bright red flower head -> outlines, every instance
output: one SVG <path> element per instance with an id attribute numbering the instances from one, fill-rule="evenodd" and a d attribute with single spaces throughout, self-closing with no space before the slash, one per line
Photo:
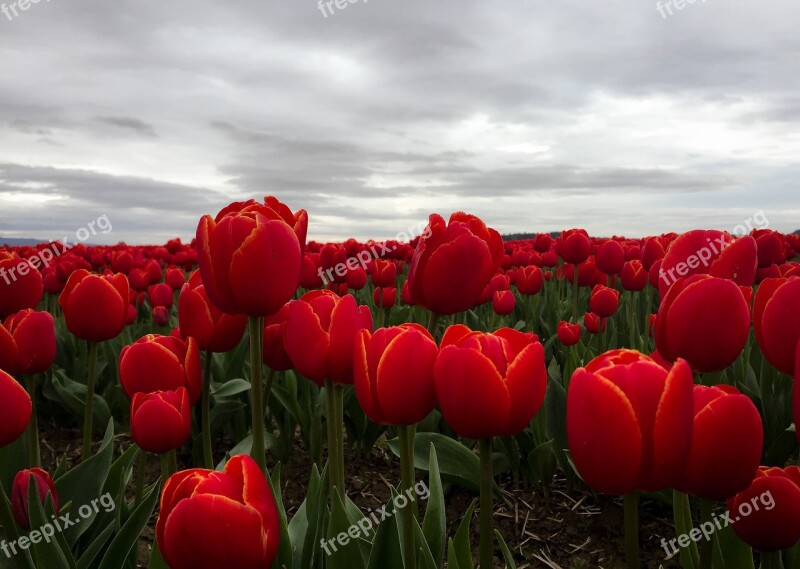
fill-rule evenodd
<path id="1" fill-rule="evenodd" d="M 411 295 L 415 302 L 438 314 L 449 315 L 472 308 L 479 300 L 486 285 L 499 269 L 504 253 L 502 238 L 494 229 L 489 228 L 477 217 L 460 212 L 451 215 L 448 225 L 438 214 L 432 214 L 426 232 L 429 236 L 420 239 L 412 261 L 408 279 Z"/>
<path id="2" fill-rule="evenodd" d="M 159 391 L 148 393 L 139 392 L 134 394 L 131 404 L 131 413 L 130 424 L 132 440 L 142 449 L 152 453 L 161 454 L 180 448 L 187 440 L 191 432 L 191 408 L 189 402 L 188 391 L 183 386 L 174 391 Z"/>
<path id="3" fill-rule="evenodd" d="M 607 325 L 606 319 L 601 317 L 596 314 L 588 312 L 584 314 L 584 326 L 589 333 L 594 334 L 600 333 L 606 329 Z"/>
<path id="4" fill-rule="evenodd" d="M 613 316 L 619 305 L 619 299 L 620 295 L 617 290 L 601 285 L 596 285 L 592 291 L 589 301 L 589 305 L 592 312 L 601 317 L 606 318 Z"/>
<path id="5" fill-rule="evenodd" d="M 287 320 L 289 316 L 289 305 L 288 303 L 275 314 L 266 318 L 263 336 L 263 363 L 275 371 L 286 371 L 294 368 L 294 364 L 286 351 L 284 339 L 284 333 Z"/>
<path id="6" fill-rule="evenodd" d="M 679 357 L 686 359 L 695 370 L 702 372 L 714 372 L 723 370 L 734 362 L 744 348 L 750 329 L 750 313 L 747 301 L 739 287 L 731 280 L 701 275 L 696 275 L 687 279 L 681 279 L 671 286 L 661 303 L 657 317 L 655 332 L 656 347 L 666 360 L 673 361 Z"/>
<path id="7" fill-rule="evenodd" d="M 397 286 L 397 265 L 392 261 L 377 259 L 371 264 L 370 271 L 370 278 L 375 288 L 388 288 Z"/>
<path id="8" fill-rule="evenodd" d="M 287 353 L 300 374 L 322 386 L 327 378 L 338 384 L 353 384 L 353 346 L 358 333 L 362 329 L 372 330 L 372 317 L 368 306 L 359 306 L 352 295 L 339 296 L 329 290 L 310 291 L 299 299 L 289 304 L 289 314 L 284 334 L 284 340 Z"/>
<path id="9" fill-rule="evenodd" d="M 625 251 L 619 242 L 612 240 L 608 240 L 601 245 L 597 250 L 595 256 L 595 261 L 598 268 L 604 273 L 608 275 L 614 275 L 618 274 L 622 271 L 625 261 Z"/>
<path id="10" fill-rule="evenodd" d="M 33 468 L 19 471 L 14 479 L 11 494 L 11 505 L 15 520 L 24 530 L 31 530 L 29 515 L 29 492 L 31 477 L 34 481 L 40 502 L 43 506 L 46 502 L 47 497 L 50 493 L 55 514 L 58 516 L 60 512 L 60 507 L 58 495 L 55 485 L 49 473 L 40 468 Z"/>
<path id="11" fill-rule="evenodd" d="M 16 254 L 0 249 L 0 320 L 10 315 L 26 308 L 36 308 L 43 296 L 43 281 L 42 274 L 33 266 L 29 260 L 23 259 Z"/>
<path id="12" fill-rule="evenodd" d="M 231 203 L 214 218 L 207 215 L 202 218 L 197 229 L 197 245 L 199 266 L 209 299 L 222 311 L 231 314 L 253 316 L 267 316 L 276 312 L 292 297 L 298 286 L 303 250 L 305 246 L 308 218 L 304 209 L 294 214 L 274 197 L 267 197 L 263 204 L 253 201 Z"/>
<path id="13" fill-rule="evenodd" d="M 381 308 L 388 309 L 394 307 L 397 297 L 397 289 L 394 287 L 388 287 L 386 288 L 376 288 L 373 292 L 373 300 L 376 306 Z"/>
<path id="14" fill-rule="evenodd" d="M 239 569 L 264 569 L 272 566 L 277 555 L 280 538 L 280 518 L 275 500 L 263 473 L 253 459 L 243 454 L 229 459 L 224 472 L 199 469 L 181 471 L 174 475 L 164 484 L 156 530 L 158 547 L 164 559 L 171 569 L 189 569 L 229 567 Z"/>
<path id="15" fill-rule="evenodd" d="M 59 304 L 63 310 L 67 326 L 70 332 L 77 337 L 92 342 L 100 342 L 116 338 L 125 327 L 128 315 L 129 291 L 128 281 L 125 275 L 120 273 L 108 276 L 91 274 L 83 268 L 73 272 L 59 298 Z"/>
<path id="16" fill-rule="evenodd" d="M 495 313 L 499 315 L 508 315 L 513 313 L 515 307 L 516 299 L 512 291 L 508 290 L 495 291 L 492 298 L 492 306 Z"/>
<path id="17" fill-rule="evenodd" d="M 694 406 L 694 422 L 691 454 L 682 479 L 675 487 L 681 491 L 710 500 L 723 501 L 746 489 L 750 484 L 759 466 L 763 449 L 763 428 L 760 414 L 752 401 L 732 386 L 722 385 L 711 387 L 696 385 L 693 392 Z"/>
<path id="18" fill-rule="evenodd" d="M 621 283 L 624 290 L 635 292 L 643 290 L 647 286 L 649 275 L 648 271 L 644 269 L 642 263 L 638 260 L 633 260 L 625 263 L 621 275 Z"/>
<path id="19" fill-rule="evenodd" d="M 771 364 L 784 373 L 791 375 L 795 374 L 795 350 L 800 338 L 800 277 L 778 278 L 766 278 L 759 286 L 755 295 L 753 311 L 753 322 L 757 341 L 764 355 Z"/>
<path id="20" fill-rule="evenodd" d="M 632 350 L 614 350 L 595 358 L 586 367 L 576 370 L 569 384 L 567 400 L 567 431 L 571 456 L 579 473 L 588 485 L 604 493 L 623 495 L 637 490 L 658 491 L 669 487 L 679 480 L 684 470 L 691 451 L 693 418 L 692 405 L 693 375 L 686 361 L 679 360 L 669 372 L 645 355 Z"/>
<path id="21" fill-rule="evenodd" d="M 587 232 L 583 229 L 570 229 L 572 230 L 563 231 L 560 238 L 556 243 L 556 251 L 562 258 L 565 262 L 573 265 L 585 262 L 590 256 L 592 249 L 592 244 Z"/>
<path id="22" fill-rule="evenodd" d="M 7 446 L 18 439 L 24 432 L 31 417 L 32 405 L 31 400 L 26 390 L 10 375 L 0 370 L 0 449 Z"/>
<path id="23" fill-rule="evenodd" d="M 542 271 L 538 266 L 531 265 L 524 267 L 520 267 L 517 272 L 516 286 L 520 293 L 524 295 L 533 295 L 537 294 L 542 290 L 544 282 L 544 276 Z"/>
<path id="24" fill-rule="evenodd" d="M 196 339 L 200 351 L 225 352 L 230 351 L 240 343 L 247 325 L 247 318 L 243 316 L 234 316 L 223 312 L 210 302 L 199 271 L 195 271 L 181 290 L 178 301 L 178 313 L 181 332 L 184 337 L 192 337 Z"/>
<path id="25" fill-rule="evenodd" d="M 375 423 L 405 426 L 419 423 L 432 412 L 436 403 L 436 395 L 434 385 L 434 367 L 439 349 L 429 332 L 417 324 L 405 324 L 400 326 L 379 329 L 373 335 L 366 328 L 360 331 L 355 344 L 354 367 L 354 380 L 357 397 L 366 415 Z"/>
<path id="26" fill-rule="evenodd" d="M 175 391 L 182 387 L 187 388 L 191 405 L 195 405 L 201 396 L 202 376 L 199 350 L 196 342 L 192 337 L 186 342 L 173 336 L 164 336 L 151 334 L 143 337 L 133 344 L 123 347 L 119 357 L 119 369 L 120 381 L 124 391 L 131 399 L 137 392 L 150 393 L 158 391 Z"/>
<path id="27" fill-rule="evenodd" d="M 31 309 L 25 309 L 7 318 L 4 324 L 0 324 L 0 369 L 14 375 L 42 373 L 51 367 L 56 357 L 56 341 L 53 317 L 47 312 L 36 312 Z"/>
<path id="28" fill-rule="evenodd" d="M 462 325 L 449 326 L 443 337 L 434 372 L 437 398 L 445 420 L 461 436 L 471 439 L 481 439 L 497 436 L 512 436 L 519 433 L 528 425 L 543 403 L 547 382 L 543 348 L 536 335 L 505 328 L 490 334 L 475 332 Z"/>
<path id="29" fill-rule="evenodd" d="M 581 333 L 581 327 L 577 324 L 572 324 L 565 321 L 560 321 L 557 327 L 557 335 L 560 342 L 566 346 L 571 346 L 576 344 L 580 341 Z"/>
<path id="30" fill-rule="evenodd" d="M 174 300 L 173 290 L 167 283 L 159 283 L 148 287 L 148 297 L 151 307 L 157 307 L 159 306 L 168 308 L 173 306 Z"/>
<path id="31" fill-rule="evenodd" d="M 796 466 L 790 466 L 784 469 L 761 466 L 757 472 L 749 488 L 727 501 L 727 505 L 734 531 L 742 540 L 755 549 L 767 552 L 790 548 L 800 539 L 800 469 Z"/>

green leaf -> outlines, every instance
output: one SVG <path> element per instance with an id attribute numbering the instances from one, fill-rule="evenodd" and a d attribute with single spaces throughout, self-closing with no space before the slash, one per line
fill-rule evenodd
<path id="1" fill-rule="evenodd" d="M 449 538 L 448 543 L 448 569 L 461 569 L 458 562 L 458 558 L 453 540 Z"/>
<path id="2" fill-rule="evenodd" d="M 473 513 L 478 502 L 476 498 L 472 503 L 468 509 L 457 531 L 454 539 L 452 543 L 457 562 L 457 566 L 461 569 L 474 569 L 472 558 L 472 554 L 470 540 L 470 530 Z"/>
<path id="3" fill-rule="evenodd" d="M 404 569 L 404 565 L 402 559 L 402 550 L 396 516 L 391 516 L 381 522 L 378 527 L 374 538 L 367 568 L 368 569 Z"/>
<path id="4" fill-rule="evenodd" d="M 34 543 L 31 538 L 30 550 L 37 567 L 52 569 L 75 569 L 75 562 L 70 550 L 63 551 L 54 537 L 56 528 L 54 527 L 45 511 L 38 494 L 38 487 L 31 474 L 28 494 L 30 527 L 36 529 L 25 536 L 26 540 L 38 534 L 38 543 Z M 46 506 L 50 515 L 54 513 L 51 496 L 48 494 Z M 43 530 L 48 533 L 52 530 L 53 536 L 43 537 Z"/>
<path id="5" fill-rule="evenodd" d="M 673 491 L 673 506 L 675 526 L 677 536 L 688 535 L 693 528 L 693 524 L 689 496 L 684 493 Z M 682 548 L 680 554 L 681 564 L 684 569 L 699 569 L 699 554 L 696 544 L 693 540 L 687 548 Z"/>
<path id="6" fill-rule="evenodd" d="M 117 529 L 115 524 L 108 524 L 103 529 L 82 554 L 77 563 L 77 569 L 88 569 L 94 565 L 95 560 L 101 552 L 105 550 L 109 540 Z"/>
<path id="7" fill-rule="evenodd" d="M 281 472 L 281 465 L 279 462 L 274 468 L 271 476 L 267 476 L 267 480 L 273 493 L 279 511 L 280 519 L 280 541 L 278 555 L 276 559 L 276 568 L 284 567 L 291 569 L 293 560 L 292 544 L 288 529 L 287 517 L 282 497 L 280 480 Z"/>
<path id="8" fill-rule="evenodd" d="M 479 485 L 480 462 L 478 456 L 459 442 L 439 433 L 418 433 L 415 439 L 414 458 L 415 468 L 427 471 L 430 469 L 430 445 L 435 447 L 442 478 L 464 488 L 478 491 Z M 397 438 L 387 442 L 392 453 L 399 457 L 399 443 Z"/>
<path id="9" fill-rule="evenodd" d="M 67 376 L 63 370 L 56 370 L 51 376 L 51 384 L 59 398 L 61 403 L 78 416 L 83 416 L 86 406 L 87 386 L 74 381 Z M 94 418 L 95 424 L 107 424 L 112 416 L 108 405 L 104 398 L 98 393 L 94 394 Z M 97 372 L 99 379 L 101 371 L 99 369 Z"/>
<path id="10" fill-rule="evenodd" d="M 170 569 L 164 560 L 162 556 L 158 547 L 157 543 L 154 543 L 150 558 L 148 564 L 148 569 Z"/>
<path id="11" fill-rule="evenodd" d="M 513 556 L 510 551 L 502 535 L 499 530 L 495 529 L 495 536 L 496 536 L 506 564 L 506 569 L 516 569 L 516 565 Z"/>
<path id="12" fill-rule="evenodd" d="M 352 538 L 350 533 L 352 524 L 347 515 L 344 504 L 339 493 L 335 492 L 333 496 L 331 513 L 327 535 L 329 544 L 335 538 L 334 544 L 330 546 L 332 550 L 326 565 L 326 569 L 365 569 L 365 564 L 359 544 L 359 537 Z"/>
<path id="13" fill-rule="evenodd" d="M 134 510 L 110 544 L 100 564 L 98 569 L 118 569 L 120 560 L 126 559 L 137 544 L 138 538 L 147 525 L 154 510 L 160 494 L 160 481 L 153 485 L 140 504 Z"/>
<path id="14" fill-rule="evenodd" d="M 446 507 L 437 456 L 435 446 L 431 442 L 430 446 L 429 469 L 429 495 L 422 530 L 428 547 L 437 567 L 442 565 L 445 548 L 445 539 L 447 531 L 446 524 Z"/>
<path id="15" fill-rule="evenodd" d="M 714 567 L 728 569 L 754 569 L 753 553 L 750 547 L 737 537 L 731 526 L 727 526 L 715 533 L 715 546 L 713 558 L 714 562 Z M 797 565 L 789 564 L 785 567 L 797 567 Z"/>
<path id="16" fill-rule="evenodd" d="M 216 389 L 211 391 L 212 396 L 220 398 L 225 397 L 230 397 L 247 391 L 251 389 L 251 384 L 246 380 L 239 378 L 225 382 Z"/>
<path id="17" fill-rule="evenodd" d="M 544 404 L 547 422 L 547 431 L 548 437 L 554 440 L 554 450 L 562 467 L 567 471 L 570 467 L 570 463 L 567 459 L 567 451 L 568 447 L 566 422 L 567 394 L 560 382 L 551 377 L 548 385 Z"/>

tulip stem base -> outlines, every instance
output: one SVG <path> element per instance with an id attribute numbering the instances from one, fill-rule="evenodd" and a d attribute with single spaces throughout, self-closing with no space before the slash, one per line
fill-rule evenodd
<path id="1" fill-rule="evenodd" d="M 202 424 L 203 452 L 205 468 L 210 469 L 214 469 L 213 458 L 213 452 L 211 436 L 211 419 L 210 415 L 211 403 L 210 389 L 213 358 L 213 354 L 209 349 L 205 354 L 202 389 Z"/>
<path id="2" fill-rule="evenodd" d="M 400 450 L 401 474 L 401 493 L 410 496 L 415 482 L 414 455 L 414 427 L 398 426 L 398 434 Z M 404 565 L 405 569 L 416 569 L 416 551 L 414 527 L 415 510 L 410 503 L 402 511 Z"/>
<path id="3" fill-rule="evenodd" d="M 24 383 L 30 397 L 32 406 L 32 411 L 30 421 L 27 430 L 26 437 L 28 456 L 28 467 L 32 468 L 41 466 L 41 460 L 38 430 L 38 422 L 36 404 L 36 392 L 37 384 L 35 376 L 29 375 L 25 377 Z"/>
<path id="4" fill-rule="evenodd" d="M 480 483 L 480 533 L 479 556 L 479 569 L 493 569 L 494 559 L 493 494 L 493 483 L 491 437 L 479 441 L 481 470 Z"/>
<path id="5" fill-rule="evenodd" d="M 338 387 L 330 380 L 326 380 L 325 384 L 326 406 L 326 411 L 327 415 L 326 419 L 328 439 L 328 471 L 331 493 L 331 499 L 333 499 L 334 488 L 343 496 L 344 494 L 344 477 L 343 466 L 339 465 L 343 463 L 343 450 L 341 445 L 342 437 L 340 430 L 340 423 L 337 391 Z"/>
<path id="6" fill-rule="evenodd" d="M 91 451 L 94 411 L 94 398 L 96 382 L 96 369 L 99 343 L 95 342 L 90 342 L 88 356 L 88 369 L 87 388 L 84 418 L 83 446 L 82 451 L 82 461 L 86 461 L 90 457 Z"/>
<path id="7" fill-rule="evenodd" d="M 251 405 L 253 436 L 251 456 L 256 462 L 262 471 L 266 474 L 266 455 L 264 406 L 262 373 L 263 359 L 262 355 L 263 349 L 262 339 L 264 326 L 263 317 L 254 316 L 249 319 L 251 378 Z"/>
<path id="8" fill-rule="evenodd" d="M 761 560 L 760 569 L 784 569 L 784 567 L 780 551 L 773 552 L 761 552 Z"/>
<path id="9" fill-rule="evenodd" d="M 639 561 L 640 557 L 639 549 L 638 522 L 638 509 L 639 497 L 635 491 L 624 496 L 624 515 L 625 537 L 626 565 L 627 569 L 640 569 Z"/>

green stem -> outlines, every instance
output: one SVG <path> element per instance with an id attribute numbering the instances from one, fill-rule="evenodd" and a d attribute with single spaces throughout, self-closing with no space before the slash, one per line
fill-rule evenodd
<path id="1" fill-rule="evenodd" d="M 401 474 L 401 493 L 409 498 L 412 494 L 415 479 L 413 450 L 413 427 L 403 426 L 398 426 L 400 450 Z M 403 528 L 403 549 L 405 564 L 405 569 L 416 569 L 416 553 L 414 527 L 415 511 L 410 504 L 402 510 Z"/>
<path id="2" fill-rule="evenodd" d="M 209 469 L 213 469 L 213 452 L 211 436 L 211 418 L 210 414 L 211 406 L 211 397 L 210 393 L 211 375 L 213 359 L 213 354 L 210 350 L 206 350 L 203 374 L 202 393 L 202 427 L 203 451 L 205 468 Z"/>
<path id="3" fill-rule="evenodd" d="M 573 323 L 578 323 L 578 308 L 579 286 L 579 265 L 576 263 L 574 266 L 573 298 Z"/>
<path id="4" fill-rule="evenodd" d="M 338 466 L 339 472 L 338 479 L 340 483 L 340 490 L 343 497 L 346 493 L 346 482 L 344 460 L 344 414 L 343 410 L 344 386 L 335 384 L 334 388 L 336 431 L 336 437 Z"/>
<path id="5" fill-rule="evenodd" d="M 91 449 L 94 409 L 93 411 L 96 380 L 96 368 L 99 344 L 95 342 L 89 342 L 89 362 L 86 399 L 84 418 L 83 446 L 82 451 L 82 461 L 86 461 L 90 457 Z"/>
<path id="6" fill-rule="evenodd" d="M 481 467 L 480 490 L 480 524 L 479 569 L 492 569 L 494 561 L 493 551 L 494 543 L 493 516 L 493 480 L 492 467 L 491 438 L 480 440 L 480 461 Z"/>
<path id="7" fill-rule="evenodd" d="M 709 539 L 703 539 L 698 542 L 698 548 L 700 560 L 700 569 L 711 569 L 713 556 L 713 540 L 710 536 Z M 712 516 L 714 503 L 710 500 L 706 499 L 700 499 L 700 515 L 701 527 L 707 523 L 713 526 Z"/>
<path id="8" fill-rule="evenodd" d="M 41 459 L 38 432 L 38 423 L 36 403 L 36 377 L 29 375 L 24 378 L 24 382 L 30 397 L 32 406 L 32 411 L 30 421 L 27 430 L 27 440 L 28 462 L 29 468 L 37 467 L 41 466 Z"/>
<path id="9" fill-rule="evenodd" d="M 624 515 L 625 537 L 626 565 L 628 569 L 640 569 L 639 558 L 638 515 L 638 495 L 635 491 L 624 496 Z"/>
<path id="10" fill-rule="evenodd" d="M 781 553 L 779 550 L 774 552 L 761 552 L 761 569 L 783 569 L 784 566 L 782 560 Z"/>
<path id="11" fill-rule="evenodd" d="M 326 420 L 328 439 L 328 474 L 332 499 L 334 494 L 334 489 L 341 491 L 342 483 L 339 478 L 340 471 L 338 465 L 339 461 L 338 454 L 338 438 L 336 434 L 336 430 L 338 423 L 336 416 L 336 404 L 334 390 L 334 383 L 330 380 L 326 380 L 325 384 L 326 406 Z"/>
<path id="12" fill-rule="evenodd" d="M 5 537 L 8 542 L 16 542 L 19 538 L 19 534 L 7 496 L 3 487 L 2 481 L 0 481 L 0 519 Z M 23 555 L 16 561 L 12 559 L 12 567 L 35 569 L 28 551 L 22 551 Z"/>
<path id="13" fill-rule="evenodd" d="M 650 320 L 650 313 L 652 306 L 652 301 L 653 287 L 648 283 L 646 286 L 644 320 L 644 325 L 642 337 L 643 341 L 643 353 L 650 353 L 650 336 L 649 332 Z"/>
<path id="14" fill-rule="evenodd" d="M 166 482 L 171 476 L 177 472 L 177 464 L 176 451 L 172 450 L 160 455 L 162 478 L 162 483 Z"/>
<path id="15" fill-rule="evenodd" d="M 140 448 L 138 452 L 137 473 L 135 495 L 135 505 L 138 506 L 142 500 L 145 482 L 145 478 L 147 463 L 148 453 Z"/>
<path id="16" fill-rule="evenodd" d="M 251 455 L 263 472 L 266 472 L 266 454 L 264 408 L 262 373 L 263 358 L 262 354 L 263 350 L 262 337 L 264 325 L 262 317 L 249 317 L 251 372 L 251 405 L 253 436 L 253 441 Z"/>

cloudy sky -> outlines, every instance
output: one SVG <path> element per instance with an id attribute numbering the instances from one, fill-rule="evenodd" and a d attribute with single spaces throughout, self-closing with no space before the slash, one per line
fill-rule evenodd
<path id="1" fill-rule="evenodd" d="M 582 225 L 595 235 L 625 234 L 635 236 L 700 227 L 734 228 L 762 209 L 773 228 L 784 231 L 800 228 L 800 4 L 795 0 L 699 0 L 661 15 L 655 1 L 519 0 L 360 0 L 322 11 L 315 0 L 168 0 L 41 0 L 24 11 L 7 7 L 0 17 L 0 237 L 58 238 L 105 214 L 115 229 L 94 242 L 154 243 L 176 236 L 192 238 L 200 214 L 215 212 L 232 200 L 274 194 L 293 207 L 309 210 L 311 238 L 386 237 L 415 230 L 432 210 L 445 214 L 461 209 L 477 214 L 501 232 L 548 231 Z"/>

